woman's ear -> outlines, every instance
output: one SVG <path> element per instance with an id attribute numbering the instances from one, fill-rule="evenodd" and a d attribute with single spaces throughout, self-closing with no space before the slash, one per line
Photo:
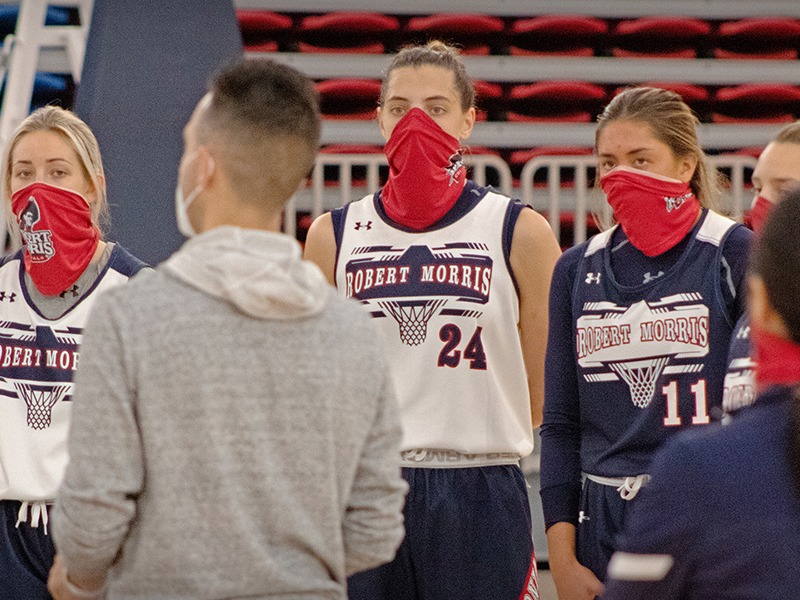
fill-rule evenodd
<path id="1" fill-rule="evenodd" d="M 458 136 L 460 141 L 468 139 L 474 127 L 476 119 L 476 111 L 474 107 L 471 107 L 466 111 L 463 125 L 461 131 Z"/>
<path id="2" fill-rule="evenodd" d="M 693 155 L 687 155 L 681 159 L 679 169 L 680 179 L 685 183 L 689 183 L 692 179 L 697 168 L 698 162 L 698 158 Z"/>

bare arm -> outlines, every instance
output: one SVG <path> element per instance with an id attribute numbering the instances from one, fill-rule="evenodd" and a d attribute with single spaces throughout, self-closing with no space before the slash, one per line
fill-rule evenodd
<path id="1" fill-rule="evenodd" d="M 523 209 L 520 214 L 514 229 L 511 248 L 510 261 L 519 289 L 519 324 L 522 349 L 528 379 L 533 429 L 537 428 L 541 425 L 544 399 L 544 362 L 547 339 L 548 305 L 549 289 L 554 266 L 561 252 L 555 237 L 546 220 L 533 210 Z"/>
<path id="2" fill-rule="evenodd" d="M 559 522 L 550 527 L 547 531 L 550 567 L 559 600 L 592 600 L 603 593 L 603 586 L 591 570 L 581 565 L 576 558 L 576 528 L 573 524 L 565 522 Z"/>
<path id="3" fill-rule="evenodd" d="M 304 253 L 304 258 L 318 265 L 330 283 L 335 286 L 335 276 L 336 242 L 330 213 L 326 213 L 315 219 L 309 230 L 306 241 Z"/>

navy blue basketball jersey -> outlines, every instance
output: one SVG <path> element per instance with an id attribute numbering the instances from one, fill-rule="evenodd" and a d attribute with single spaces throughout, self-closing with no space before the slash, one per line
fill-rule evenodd
<path id="1" fill-rule="evenodd" d="M 457 203 L 445 217 L 427 230 L 413 231 L 394 223 L 384 213 L 378 196 L 368 196 L 332 214 L 337 244 L 336 282 L 340 293 L 357 300 L 369 311 L 385 340 L 398 394 L 404 433 L 402 445 L 403 451 L 439 449 L 468 454 L 503 454 L 512 461 L 531 452 L 533 441 L 527 379 L 518 332 L 519 301 L 509 256 L 514 225 L 522 205 L 506 197 L 468 181 Z"/>
<path id="2" fill-rule="evenodd" d="M 623 286 L 616 280 L 611 267 L 610 246 L 613 229 L 592 238 L 586 245 L 579 263 L 572 301 L 582 435 L 581 460 L 585 472 L 606 477 L 626 476 L 646 473 L 654 451 L 672 434 L 685 426 L 709 424 L 712 407 L 721 405 L 723 383 L 729 342 L 734 323 L 721 292 L 721 255 L 723 242 L 737 224 L 711 211 L 705 211 L 679 259 L 667 272 L 657 278 L 636 286 Z"/>
<path id="3" fill-rule="evenodd" d="M 733 413 L 740 409 L 753 404 L 756 398 L 755 373 L 756 363 L 751 355 L 750 330 L 750 318 L 745 314 L 740 319 L 731 338 L 728 360 L 728 369 L 724 380 L 723 409 L 725 413 Z"/>

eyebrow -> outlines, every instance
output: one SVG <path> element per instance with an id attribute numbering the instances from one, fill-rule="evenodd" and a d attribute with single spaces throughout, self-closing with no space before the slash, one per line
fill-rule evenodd
<path id="1" fill-rule="evenodd" d="M 441 100 L 444 100 L 450 102 L 454 101 L 446 96 L 439 95 L 431 96 L 424 99 L 425 102 Z M 393 96 L 389 98 L 388 97 L 387 102 L 392 101 L 400 101 L 409 102 L 411 101 L 407 98 L 399 96 Z"/>
<path id="2" fill-rule="evenodd" d="M 628 156 L 642 152 L 653 150 L 651 148 L 645 147 L 636 148 L 624 154 Z M 616 155 L 609 153 L 602 153 L 598 155 L 601 157 L 612 157 Z"/>
<path id="3" fill-rule="evenodd" d="M 61 161 L 66 162 L 72 164 L 70 160 L 66 158 L 52 158 L 46 160 L 46 163 L 60 162 Z M 29 160 L 18 159 L 13 162 L 14 165 L 19 164 L 33 164 L 33 162 Z"/>

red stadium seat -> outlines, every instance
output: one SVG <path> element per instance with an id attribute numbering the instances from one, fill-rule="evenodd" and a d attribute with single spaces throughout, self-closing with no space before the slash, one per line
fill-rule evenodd
<path id="1" fill-rule="evenodd" d="M 268 11 L 256 10 L 237 10 L 236 14 L 242 36 L 245 49 L 249 51 L 256 51 L 273 52 L 279 50 L 279 41 L 292 27 L 292 19 L 288 16 Z"/>
<path id="2" fill-rule="evenodd" d="M 800 45 L 800 20 L 794 19 L 772 18 L 752 18 L 722 23 L 719 27 L 714 55 L 718 58 L 752 58 L 775 59 L 797 59 Z"/>
<path id="3" fill-rule="evenodd" d="M 708 43 L 711 32 L 711 26 L 708 22 L 695 18 L 667 16 L 663 17 L 647 17 L 631 20 L 621 21 L 616 27 L 613 34 L 613 56 L 625 57 L 655 56 L 677 58 L 692 58 L 697 56 L 698 49 Z"/>
<path id="4" fill-rule="evenodd" d="M 307 16 L 300 22 L 298 49 L 303 52 L 320 52 L 365 53 L 379 54 L 384 52 L 389 38 L 399 30 L 399 23 L 396 18 L 386 15 L 375 13 L 333 12 L 318 16 Z"/>
<path id="5" fill-rule="evenodd" d="M 383 154 L 383 149 L 381 146 L 365 144 L 331 144 L 320 149 L 320 153 L 331 154 Z"/>
<path id="6" fill-rule="evenodd" d="M 487 55 L 491 53 L 493 41 L 500 39 L 504 28 L 504 23 L 502 19 L 488 15 L 472 14 L 435 14 L 437 15 L 412 17 L 405 28 L 404 37 L 408 43 L 425 43 L 431 39 L 437 39 L 458 45 L 464 54 L 481 55 Z"/>
<path id="7" fill-rule="evenodd" d="M 603 87 L 583 81 L 545 81 L 524 85 L 518 85 L 511 88 L 506 101 L 508 110 L 506 118 L 510 121 L 547 121 L 590 122 L 593 116 L 599 113 L 605 101 L 606 93 Z"/>
<path id="8" fill-rule="evenodd" d="M 757 83 L 721 88 L 717 91 L 713 107 L 712 121 L 719 123 L 754 122 L 771 123 L 792 122 L 800 113 L 800 87 L 782 83 Z"/>
<path id="9" fill-rule="evenodd" d="M 474 85 L 476 93 L 477 113 L 477 121 L 484 121 L 488 120 L 490 114 L 496 113 L 500 109 L 503 93 L 501 85 L 482 81 L 474 81 Z"/>
<path id="10" fill-rule="evenodd" d="M 510 38 L 510 54 L 515 55 L 556 55 L 593 56 L 597 48 L 603 45 L 608 29 L 606 21 L 592 17 L 576 15 L 548 15 L 516 20 L 511 27 Z"/>
<path id="11" fill-rule="evenodd" d="M 376 109 L 380 94 L 381 82 L 377 80 L 367 79 L 349 79 L 344 78 L 321 81 L 315 85 L 320 96 L 322 117 L 329 119 L 373 119 L 376 115 Z"/>

